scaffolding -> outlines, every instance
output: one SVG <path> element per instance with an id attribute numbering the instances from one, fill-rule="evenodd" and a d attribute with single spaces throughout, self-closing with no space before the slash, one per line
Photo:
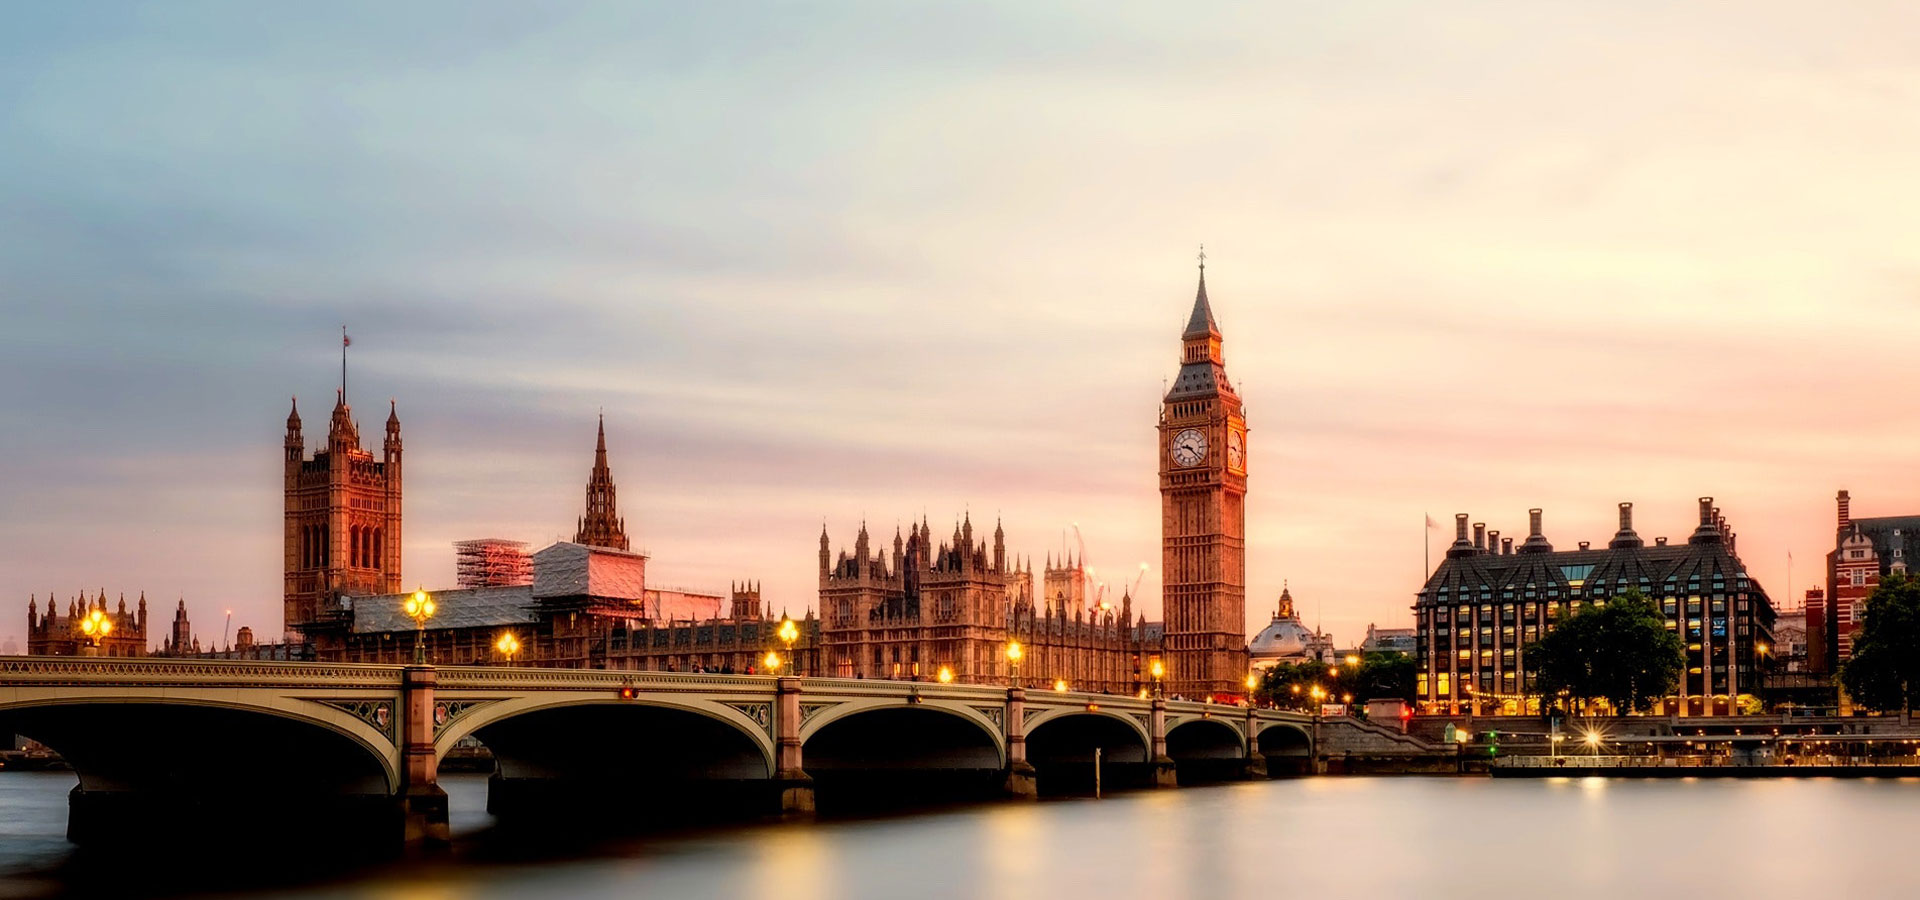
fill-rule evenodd
<path id="1" fill-rule="evenodd" d="M 530 585 L 533 579 L 531 555 L 527 543 L 494 538 L 454 541 L 456 553 L 457 584 L 460 589 L 505 586 Z"/>

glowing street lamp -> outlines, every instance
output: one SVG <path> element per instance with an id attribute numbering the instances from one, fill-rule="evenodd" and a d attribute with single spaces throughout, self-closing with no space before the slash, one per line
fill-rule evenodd
<path id="1" fill-rule="evenodd" d="M 1162 692 L 1162 681 L 1166 672 L 1164 664 L 1160 658 L 1156 656 L 1150 659 L 1149 669 L 1153 682 L 1153 691 L 1155 696 L 1160 696 Z"/>
<path id="2" fill-rule="evenodd" d="M 506 657 L 507 664 L 511 666 L 515 657 L 521 648 L 521 643 L 515 634 L 509 630 L 501 634 L 495 644 L 495 649 Z"/>
<path id="3" fill-rule="evenodd" d="M 764 667 L 769 674 L 776 674 L 781 665 L 781 657 L 776 651 L 768 651 L 762 661 Z"/>
<path id="4" fill-rule="evenodd" d="M 798 665 L 793 665 L 794 661 L 793 646 L 799 635 L 799 630 L 797 625 L 792 619 L 784 617 L 777 631 L 777 635 L 784 643 L 786 650 L 786 660 L 793 668 L 794 675 L 798 675 Z"/>
<path id="5" fill-rule="evenodd" d="M 938 668 L 937 679 L 940 683 L 945 684 L 953 682 L 954 678 L 954 671 L 949 667 L 944 665 Z"/>
<path id="6" fill-rule="evenodd" d="M 1014 687 L 1018 685 L 1017 668 L 1024 655 L 1023 647 L 1018 640 L 1011 640 L 1006 644 L 1005 654 L 1009 664 L 1009 685 Z"/>
<path id="7" fill-rule="evenodd" d="M 113 624 L 112 619 L 106 615 L 103 609 L 96 607 L 80 620 L 79 625 L 86 639 L 91 655 L 97 655 L 101 640 L 112 632 Z"/>
<path id="8" fill-rule="evenodd" d="M 1062 678 L 1058 678 L 1054 681 L 1053 688 L 1057 692 L 1066 692 L 1068 689 L 1068 682 Z"/>
<path id="9" fill-rule="evenodd" d="M 429 594 L 422 588 L 418 588 L 403 602 L 403 611 L 416 622 L 416 639 L 414 661 L 414 665 L 426 665 L 424 642 L 424 622 L 435 614 L 436 606 Z"/>
<path id="10" fill-rule="evenodd" d="M 1352 666 L 1358 666 L 1361 661 L 1361 657 L 1356 654 L 1348 654 L 1344 660 L 1347 665 Z"/>
<path id="11" fill-rule="evenodd" d="M 1253 672 L 1249 672 L 1244 679 L 1244 683 L 1246 690 L 1246 705 L 1250 707 L 1254 706 L 1255 702 L 1255 693 L 1259 684 L 1259 679 L 1257 674 Z"/>

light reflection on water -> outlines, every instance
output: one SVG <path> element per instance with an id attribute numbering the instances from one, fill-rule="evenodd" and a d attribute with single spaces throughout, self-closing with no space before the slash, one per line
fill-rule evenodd
<path id="1" fill-rule="evenodd" d="M 1912 897 L 1904 866 L 1920 822 L 1920 783 L 1912 780 L 1762 780 L 1618 781 L 1587 779 L 1322 778 L 1128 794 L 1106 799 L 991 805 L 900 817 L 800 825 L 772 825 L 613 841 L 569 857 L 509 861 L 485 840 L 484 778 L 449 778 L 461 848 L 451 860 L 381 866 L 329 883 L 260 893 L 291 898 L 363 897 L 384 900 L 458 900 L 536 896 L 839 900 L 843 898 L 1144 898 L 1309 896 L 1474 898 L 1508 896 L 1673 898 L 1750 897 Z M 45 893 L 51 885 L 40 875 L 71 854 L 61 835 L 71 776 L 0 773 L 0 896 Z"/>

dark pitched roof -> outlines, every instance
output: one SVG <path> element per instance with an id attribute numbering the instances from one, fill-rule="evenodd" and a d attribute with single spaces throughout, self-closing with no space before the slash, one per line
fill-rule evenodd
<path id="1" fill-rule="evenodd" d="M 1210 335 L 1219 335 L 1220 331 L 1211 311 L 1204 278 L 1204 267 L 1201 267 L 1196 299 L 1183 335 L 1185 339 L 1204 338 Z"/>

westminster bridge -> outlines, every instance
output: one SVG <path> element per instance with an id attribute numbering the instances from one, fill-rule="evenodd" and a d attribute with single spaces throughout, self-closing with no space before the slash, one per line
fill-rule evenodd
<path id="1" fill-rule="evenodd" d="M 55 657 L 0 657 L 0 729 L 39 741 L 60 754 L 79 776 L 69 802 L 69 838 L 81 843 L 202 825 L 239 825 L 250 832 L 431 843 L 448 837 L 447 801 L 436 781 L 440 764 L 457 746 L 482 743 L 494 758 L 488 809 L 504 819 L 668 817 L 716 807 L 797 817 L 861 797 L 959 799 L 1143 787 L 1316 771 L 1330 752 L 1412 757 L 1433 752 L 1432 744 L 1357 720 L 1198 702 L 1008 687 L 900 681 L 562 669 Z"/>

